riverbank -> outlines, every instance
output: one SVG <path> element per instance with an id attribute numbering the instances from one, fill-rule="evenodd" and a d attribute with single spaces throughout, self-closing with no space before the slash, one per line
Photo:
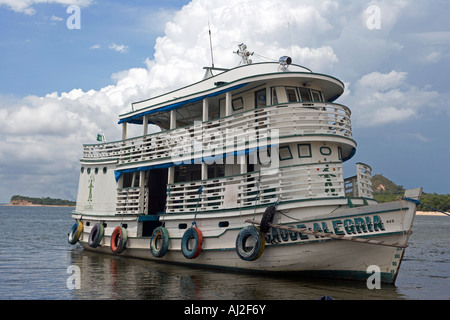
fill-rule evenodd
<path id="1" fill-rule="evenodd" d="M 11 202 L 7 204 L 0 204 L 0 206 L 11 207 L 74 207 L 76 206 L 64 205 L 46 205 L 34 204 L 30 202 L 24 201 L 20 201 L 22 202 Z"/>
<path id="2" fill-rule="evenodd" d="M 418 211 L 417 210 L 416 215 L 427 216 L 444 216 L 446 215 L 440 212 L 430 212 Z"/>
<path id="3" fill-rule="evenodd" d="M 71 206 L 55 205 L 37 205 L 33 204 L 29 205 L 17 205 L 5 204 L 1 204 L 0 206 L 7 207 L 54 207 L 71 208 L 75 208 L 75 206 Z"/>
<path id="4" fill-rule="evenodd" d="M 43 198 L 35 198 L 17 195 L 11 197 L 9 204 L 4 204 L 1 206 L 7 206 L 30 207 L 42 207 L 40 206 L 47 207 L 75 207 L 77 202 L 67 200 L 47 198 L 41 197 Z"/>

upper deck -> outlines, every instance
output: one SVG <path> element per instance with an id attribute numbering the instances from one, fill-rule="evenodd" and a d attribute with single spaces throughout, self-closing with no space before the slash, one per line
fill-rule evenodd
<path id="1" fill-rule="evenodd" d="M 132 112 L 121 115 L 119 123 L 123 124 L 123 139 L 115 142 L 90 145 L 85 145 L 82 162 L 112 161 L 116 163 L 118 172 L 144 166 L 172 165 L 175 160 L 184 163 L 202 162 L 206 157 L 219 156 L 211 152 L 234 153 L 261 147 L 260 139 L 269 137 L 270 133 L 276 130 L 280 145 L 285 143 L 328 140 L 339 144 L 341 157 L 344 161 L 353 155 L 356 145 L 352 138 L 352 131 L 350 117 L 351 113 L 347 106 L 331 103 L 344 92 L 344 84 L 337 79 L 326 75 L 312 73 L 309 69 L 296 65 L 283 66 L 277 63 L 259 63 L 245 65 L 228 70 L 181 89 L 153 98 L 134 103 Z M 143 124 L 143 135 L 135 138 L 127 138 L 127 124 Z M 148 124 L 155 124 L 161 128 L 160 132 L 148 134 Z M 196 150 L 202 150 L 200 159 L 196 159 Z"/>
<path id="2" fill-rule="evenodd" d="M 233 96 L 237 96 L 251 89 L 262 87 L 268 83 L 294 83 L 298 86 L 312 89 L 317 88 L 323 96 L 320 101 L 327 102 L 334 102 L 344 91 L 344 84 L 337 79 L 327 75 L 312 73 L 309 69 L 296 65 L 284 67 L 277 63 L 257 63 L 237 67 L 183 88 L 149 99 L 132 104 L 132 112 L 120 115 L 120 123 L 129 123 L 142 124 L 146 121 L 158 125 L 163 128 L 169 128 L 170 119 L 167 113 L 176 109 L 178 113 L 177 121 L 181 121 L 186 118 L 190 120 L 201 120 L 201 101 L 210 97 L 218 100 L 225 99 L 227 93 L 231 91 Z M 306 100 L 312 101 L 315 99 L 311 98 Z M 188 108 L 190 113 L 185 112 Z"/>

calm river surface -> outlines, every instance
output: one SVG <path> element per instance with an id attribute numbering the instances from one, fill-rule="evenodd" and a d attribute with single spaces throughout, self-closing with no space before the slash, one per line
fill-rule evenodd
<path id="1" fill-rule="evenodd" d="M 97 299 L 170 300 L 316 300 L 325 295 L 330 296 L 337 300 L 450 300 L 450 217 L 442 216 L 417 216 L 408 248 L 395 286 L 383 285 L 380 290 L 369 290 L 364 282 L 303 279 L 196 269 L 135 259 L 117 257 L 86 252 L 78 245 L 72 246 L 67 243 L 67 235 L 74 222 L 70 216 L 72 208 L 36 207 L 0 207 L 0 300 L 93 300 Z M 81 284 L 79 289 L 70 287 L 70 277 L 74 268 L 79 267 Z"/>

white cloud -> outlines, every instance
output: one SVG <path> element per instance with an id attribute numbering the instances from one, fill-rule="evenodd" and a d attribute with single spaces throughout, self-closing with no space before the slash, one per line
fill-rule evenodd
<path id="1" fill-rule="evenodd" d="M 434 51 L 423 57 L 423 61 L 426 63 L 436 63 L 440 61 L 443 57 L 443 53 Z"/>
<path id="2" fill-rule="evenodd" d="M 92 0 L 0 0 L 0 6 L 3 5 L 16 12 L 23 13 L 29 15 L 33 15 L 37 12 L 32 6 L 35 4 L 40 4 L 44 3 L 51 4 L 72 5 L 77 5 L 81 7 L 85 7 L 89 6 L 92 2 Z"/>
<path id="3" fill-rule="evenodd" d="M 52 15 L 50 19 L 52 21 L 60 22 L 63 21 L 63 18 Z"/>
<path id="4" fill-rule="evenodd" d="M 403 83 L 407 76 L 407 72 L 400 72 L 392 71 L 387 74 L 383 74 L 379 72 L 375 72 L 365 75 L 361 78 L 357 84 L 358 88 L 362 88 L 365 90 L 369 89 L 379 91 L 384 91 L 396 88 Z"/>
<path id="5" fill-rule="evenodd" d="M 101 47 L 99 44 L 95 44 L 93 45 L 89 48 L 95 50 L 96 49 L 100 49 Z"/>
<path id="6" fill-rule="evenodd" d="M 124 53 L 128 52 L 129 49 L 128 46 L 121 44 L 112 43 L 109 47 L 109 49 L 122 53 Z"/>
<path id="7" fill-rule="evenodd" d="M 379 126 L 387 124 L 403 122 L 419 116 L 431 111 L 438 104 L 440 97 L 439 93 L 431 90 L 427 87 L 421 88 L 408 84 L 407 77 L 409 73 L 403 72 L 392 71 L 387 73 L 374 72 L 363 76 L 352 89 L 352 93 L 343 99 L 346 104 L 352 109 L 353 119 L 353 123 L 356 123 L 356 127 L 362 127 Z"/>

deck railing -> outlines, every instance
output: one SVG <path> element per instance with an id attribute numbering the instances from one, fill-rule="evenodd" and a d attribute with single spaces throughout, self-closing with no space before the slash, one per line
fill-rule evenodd
<path id="1" fill-rule="evenodd" d="M 148 188 L 144 188 L 142 192 L 140 187 L 133 188 L 124 188 L 118 189 L 117 198 L 116 214 L 139 214 L 146 213 L 147 211 L 148 192 Z"/>
<path id="2" fill-rule="evenodd" d="M 199 212 L 213 210 L 245 208 L 257 205 L 272 204 L 278 201 L 291 201 L 345 196 L 344 182 L 341 163 L 323 163 L 321 164 L 302 165 L 283 167 L 271 172 L 261 174 L 257 172 L 222 178 L 191 182 L 179 183 L 170 185 L 167 196 L 166 213 L 176 213 Z"/>
<path id="3" fill-rule="evenodd" d="M 218 210 L 248 208 L 257 205 L 268 205 L 280 201 L 297 201 L 302 200 L 346 196 L 352 198 L 361 197 L 369 199 L 373 198 L 371 180 L 371 169 L 367 164 L 357 163 L 357 175 L 343 180 L 342 163 L 319 163 L 314 164 L 290 166 L 263 172 L 255 172 L 233 176 L 200 181 L 184 182 L 168 185 L 167 194 L 166 213 L 181 213 L 198 212 Z M 138 187 L 118 189 L 117 208 L 117 214 L 139 214 L 146 213 L 148 209 L 148 188 L 144 187 L 143 191 Z"/>
<path id="4" fill-rule="evenodd" d="M 237 151 L 244 144 L 250 145 L 270 136 L 271 130 L 278 130 L 280 138 L 286 137 L 324 134 L 352 138 L 352 134 L 349 109 L 343 105 L 328 103 L 289 103 L 251 110 L 215 120 L 195 123 L 193 125 L 116 142 L 84 146 L 83 160 L 104 160 L 117 159 L 120 165 L 132 164 L 145 161 L 158 161 L 172 159 L 183 161 L 195 159 L 200 150 L 201 156 L 205 156 L 204 152 L 214 150 L 227 150 Z"/>

